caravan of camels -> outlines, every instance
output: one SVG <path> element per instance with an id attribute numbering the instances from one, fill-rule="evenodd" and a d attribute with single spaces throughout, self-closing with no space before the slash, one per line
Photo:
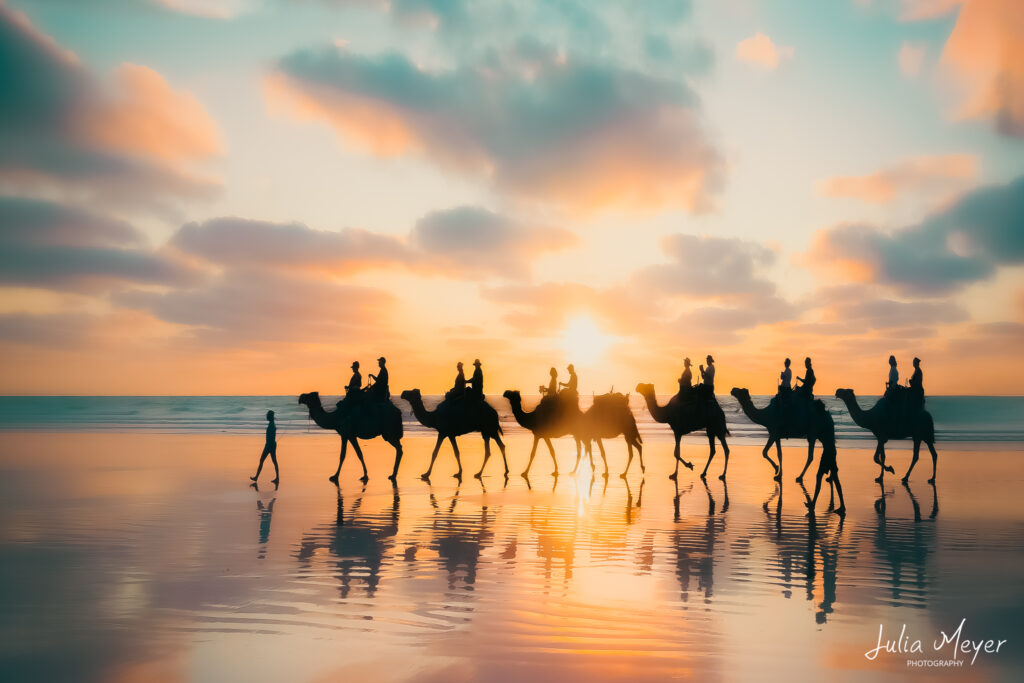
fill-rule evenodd
<path id="1" fill-rule="evenodd" d="M 612 392 L 595 396 L 589 408 L 581 411 L 574 366 L 568 365 L 569 381 L 558 382 L 556 368 L 551 368 L 549 385 L 538 387 L 542 398 L 533 410 L 525 410 L 520 390 L 504 391 L 516 423 L 533 435 L 533 444 L 523 476 L 528 477 L 541 440 L 551 454 L 555 476 L 559 474 L 552 438 L 571 436 L 576 447 L 575 473 L 585 452 L 593 469 L 593 445 L 596 441 L 607 478 L 609 471 L 603 440 L 623 437 L 629 455 L 621 477 L 626 478 L 636 452 L 641 472 L 645 471 L 642 440 L 626 394 Z M 824 475 L 843 498 L 837 469 L 834 421 L 822 401 L 813 395 L 815 379 L 810 357 L 805 360 L 805 376 L 793 379 L 788 357 L 780 374 L 777 394 L 764 407 L 755 406 L 746 388 L 733 388 L 730 392 L 750 421 L 765 428 L 768 438 L 761 453 L 772 467 L 775 481 L 782 481 L 782 439 L 807 439 L 807 459 L 795 481 L 800 483 L 812 463 L 816 443 L 822 444 L 814 498 L 815 502 Z M 385 358 L 379 358 L 379 372 L 368 376 L 373 381 L 364 388 L 358 362 L 352 364 L 353 375 L 334 411 L 325 409 L 317 392 L 301 394 L 297 401 L 308 408 L 310 417 L 320 428 L 337 431 L 342 440 L 338 468 L 329 479 L 336 483 L 350 444 L 362 464 L 364 482 L 369 479 L 359 440 L 380 437 L 396 449 L 391 481 L 396 480 L 402 456 L 403 423 L 401 410 L 391 401 Z M 876 483 L 895 470 L 886 463 L 885 445 L 889 440 L 911 439 L 914 456 L 902 480 L 906 483 L 918 460 L 922 441 L 931 452 L 933 468 L 929 482 L 934 483 L 937 460 L 933 419 L 924 406 L 923 378 L 919 359 L 914 359 L 914 372 L 906 387 L 899 384 L 895 357 L 889 357 L 890 370 L 885 392 L 869 410 L 861 408 L 852 389 L 837 388 L 835 394 L 846 406 L 854 423 L 871 432 L 877 441 L 873 460 L 881 468 Z M 438 434 L 424 480 L 429 480 L 440 449 L 446 440 L 450 443 L 459 469 L 452 476 L 461 479 L 463 472 L 457 437 L 478 432 L 484 440 L 484 460 L 474 477 L 481 477 L 490 457 L 492 439 L 500 451 L 506 478 L 509 470 L 498 412 L 484 399 L 482 363 L 476 359 L 472 376 L 467 379 L 459 362 L 454 385 L 432 411 L 426 407 L 419 388 L 400 393 L 420 423 Z M 681 436 L 703 430 L 709 442 L 709 456 L 699 477 L 704 479 L 716 454 L 716 441 L 721 443 L 723 463 L 720 479 L 725 480 L 729 461 L 728 431 L 725 414 L 714 392 L 715 361 L 709 354 L 700 369 L 701 382 L 693 385 L 690 359 L 686 358 L 677 393 L 661 406 L 652 384 L 639 383 L 635 390 L 642 396 L 654 421 L 668 425 L 673 433 L 675 469 L 669 478 L 677 479 L 680 464 L 692 470 L 694 465 L 680 454 Z M 769 454 L 774 444 L 776 460 Z"/>

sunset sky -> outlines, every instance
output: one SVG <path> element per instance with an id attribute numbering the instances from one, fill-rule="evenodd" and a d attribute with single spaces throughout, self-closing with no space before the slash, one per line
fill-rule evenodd
<path id="1" fill-rule="evenodd" d="M 814 357 L 820 393 L 844 386 L 879 394 L 893 352 L 907 377 L 913 355 L 921 356 L 929 393 L 1024 394 L 1024 4 L 1016 0 L 898 0 L 659 2 L 468 0 L 0 0 L 0 392 L 11 394 L 281 394 L 342 392 L 353 359 L 371 373 L 380 354 L 388 357 L 393 393 L 415 386 L 433 394 L 450 386 L 457 361 L 483 360 L 489 395 L 511 387 L 534 393 L 550 367 L 576 362 L 581 391 L 631 390 L 640 380 L 672 392 L 684 358 L 716 357 L 719 394 L 736 385 L 773 393 L 783 357 Z"/>

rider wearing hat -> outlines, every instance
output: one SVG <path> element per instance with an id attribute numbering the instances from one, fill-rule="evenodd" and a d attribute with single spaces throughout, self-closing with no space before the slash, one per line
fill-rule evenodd
<path id="1" fill-rule="evenodd" d="M 372 374 L 367 375 L 369 379 L 374 380 L 374 384 L 367 388 L 368 393 L 383 400 L 387 400 L 390 398 L 389 387 L 389 378 L 387 369 L 385 366 L 387 360 L 383 356 L 377 359 L 379 367 L 379 371 L 376 375 Z"/>
<path id="2" fill-rule="evenodd" d="M 346 397 L 360 391 L 362 386 L 362 382 L 361 375 L 359 371 L 359 361 L 354 361 L 351 366 L 353 373 L 349 382 L 345 389 Z"/>
<path id="3" fill-rule="evenodd" d="M 481 362 L 479 359 L 475 359 L 473 364 L 475 369 L 471 377 L 466 383 L 472 388 L 472 393 L 476 398 L 483 399 L 483 383 L 484 379 L 481 367 Z"/>
<path id="4" fill-rule="evenodd" d="M 709 353 L 706 358 L 708 365 L 706 369 L 704 365 L 699 366 L 700 371 L 703 383 L 708 391 L 713 394 L 714 392 L 714 382 L 715 372 L 714 359 Z"/>
<path id="5" fill-rule="evenodd" d="M 569 364 L 567 367 L 569 374 L 569 380 L 564 383 L 559 383 L 559 386 L 565 387 L 565 390 L 575 392 L 577 391 L 578 381 L 573 364 Z"/>

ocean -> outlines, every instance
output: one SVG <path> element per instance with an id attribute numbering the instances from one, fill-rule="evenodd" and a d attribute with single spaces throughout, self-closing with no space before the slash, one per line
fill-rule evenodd
<path id="1" fill-rule="evenodd" d="M 176 433 L 225 433 L 262 435 L 267 409 L 275 410 L 279 435 L 296 436 L 320 432 L 294 396 L 0 396 L 0 430 L 45 431 L 138 431 Z M 935 396 L 927 398 L 927 407 L 934 417 L 939 442 L 975 442 L 1024 443 L 1024 396 Z M 719 395 L 718 399 L 725 413 L 733 440 L 738 443 L 762 443 L 765 435 L 763 428 L 750 422 L 731 395 Z M 842 441 L 871 440 L 871 434 L 855 425 L 844 405 L 836 397 L 822 397 L 835 420 L 838 438 Z M 653 420 L 641 396 L 631 393 L 630 404 L 644 439 L 671 438 L 668 427 Z M 486 399 L 498 411 L 503 429 L 508 435 L 525 431 L 514 421 L 508 401 L 497 394 Z M 403 412 L 406 434 L 433 432 L 417 422 L 407 402 L 395 396 L 391 399 Z M 424 396 L 424 404 L 431 409 L 441 400 L 441 396 Z M 878 396 L 858 397 L 863 408 L 870 407 Z M 528 411 L 538 402 L 538 397 L 525 396 L 524 405 Z M 770 396 L 753 396 L 754 405 L 766 405 Z M 580 408 L 586 410 L 592 400 L 590 396 L 580 396 Z M 332 407 L 338 396 L 322 396 L 324 406 Z M 669 397 L 661 396 L 658 403 L 665 403 Z M 688 438 L 704 438 L 700 432 Z"/>

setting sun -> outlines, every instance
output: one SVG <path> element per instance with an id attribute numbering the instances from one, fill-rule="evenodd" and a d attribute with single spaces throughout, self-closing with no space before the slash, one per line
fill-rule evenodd
<path id="1" fill-rule="evenodd" d="M 605 351 L 614 341 L 614 337 L 602 332 L 591 318 L 587 316 L 578 316 L 570 319 L 561 335 L 561 347 L 569 361 L 583 366 L 592 365 L 597 362 Z"/>

